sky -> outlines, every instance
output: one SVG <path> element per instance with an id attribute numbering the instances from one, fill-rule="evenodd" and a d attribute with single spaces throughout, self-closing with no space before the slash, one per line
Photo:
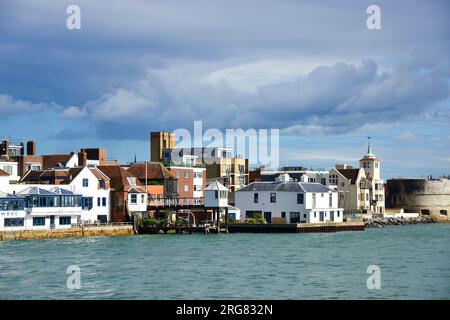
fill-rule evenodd
<path id="1" fill-rule="evenodd" d="M 184 129 L 192 130 L 194 121 L 201 120 L 204 128 L 280 129 L 280 164 L 330 169 L 337 163 L 357 164 L 367 149 L 367 136 L 371 136 L 373 153 L 381 160 L 382 178 L 450 175 L 450 36 L 450 1 L 391 1 L 209 0 L 130 0 L 126 1 L 82 0 L 0 0 L 0 138 L 23 140 L 36 139 L 39 154 L 65 153 L 85 147 L 106 147 L 109 157 L 125 163 L 134 159 L 144 161 L 149 157 L 148 136 L 151 131 Z M 81 10 L 81 30 L 69 30 L 66 26 L 67 6 L 77 4 Z M 376 3 L 381 9 L 381 29 L 369 30 L 366 25 L 367 7 Z"/>

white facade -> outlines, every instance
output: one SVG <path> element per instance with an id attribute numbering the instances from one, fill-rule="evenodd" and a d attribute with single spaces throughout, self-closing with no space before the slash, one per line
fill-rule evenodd
<path id="1" fill-rule="evenodd" d="M 4 171 L 10 175 L 8 179 L 9 181 L 13 181 L 16 182 L 20 180 L 20 178 L 18 174 L 18 164 L 17 162 L 1 161 L 0 162 L 0 169 Z"/>
<path id="2" fill-rule="evenodd" d="M 129 191 L 128 193 L 127 206 L 128 212 L 133 213 L 146 213 L 147 211 L 147 195 L 144 191 L 139 193 L 137 192 L 133 192 Z"/>
<path id="3" fill-rule="evenodd" d="M 318 183 L 311 183 L 287 181 L 277 181 L 275 182 L 254 182 L 239 190 L 235 194 L 235 204 L 241 211 L 241 221 L 250 218 L 255 214 L 259 213 L 269 222 L 295 223 L 302 222 L 314 223 L 317 222 L 343 222 L 343 209 L 338 207 L 338 193 L 334 190 L 322 185 Z"/>
<path id="4" fill-rule="evenodd" d="M 44 189 L 29 187 L 20 194 L 11 194 L 0 192 L 0 230 L 4 231 L 8 231 L 32 229 L 54 229 L 69 228 L 80 223 L 80 219 L 82 212 L 79 201 L 80 196 L 70 192 L 61 194 L 56 191 L 59 188 L 55 188 L 51 191 Z M 72 202 L 67 201 L 65 206 L 62 205 L 62 200 L 56 205 L 54 199 L 51 206 L 39 207 L 39 197 L 46 198 L 53 198 L 72 198 Z M 26 192 L 32 189 L 39 190 L 38 192 L 28 193 Z"/>
<path id="5" fill-rule="evenodd" d="M 110 189 L 101 187 L 99 183 L 99 180 L 95 175 L 88 167 L 84 167 L 69 184 L 60 185 L 40 184 L 15 184 L 9 185 L 5 191 L 12 193 L 19 193 L 30 187 L 36 187 L 48 190 L 57 187 L 68 190 L 76 194 L 80 194 L 85 199 L 82 204 L 81 223 L 93 223 L 97 221 L 105 222 L 110 221 L 111 204 L 110 195 Z M 108 179 L 105 175 L 105 179 Z"/>

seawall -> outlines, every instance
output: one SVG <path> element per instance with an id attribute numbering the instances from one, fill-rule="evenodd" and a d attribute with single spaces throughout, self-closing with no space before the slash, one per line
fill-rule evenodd
<path id="1" fill-rule="evenodd" d="M 54 229 L 32 230 L 22 230 L 0 231 L 0 240 L 13 240 L 36 239 L 61 238 L 74 237 L 110 236 L 126 236 L 135 235 L 132 226 L 126 226 L 112 226 L 90 227 L 79 227 L 63 229 Z"/>

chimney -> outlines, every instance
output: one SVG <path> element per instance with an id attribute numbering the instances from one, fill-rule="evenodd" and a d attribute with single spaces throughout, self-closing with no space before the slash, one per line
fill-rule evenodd
<path id="1" fill-rule="evenodd" d="M 9 142 L 8 140 L 4 140 L 4 142 L 3 140 L 0 146 L 0 155 L 6 155 L 6 156 L 8 155 L 9 147 Z"/>
<path id="2" fill-rule="evenodd" d="M 32 156 L 36 155 L 36 145 L 35 141 L 31 140 L 27 142 L 27 155 Z"/>
<path id="3" fill-rule="evenodd" d="M 85 150 L 84 152 L 83 148 L 78 154 L 78 165 L 82 167 L 83 167 L 87 165 L 87 154 Z"/>
<path id="4" fill-rule="evenodd" d="M 21 148 L 20 152 L 21 156 L 23 156 L 25 152 L 25 148 L 24 143 L 20 143 Z"/>

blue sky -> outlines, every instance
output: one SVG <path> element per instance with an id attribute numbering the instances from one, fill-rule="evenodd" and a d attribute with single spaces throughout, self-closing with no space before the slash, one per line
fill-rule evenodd
<path id="1" fill-rule="evenodd" d="M 151 130 L 193 129 L 193 120 L 202 120 L 205 128 L 277 128 L 281 129 L 280 164 L 331 168 L 336 163 L 355 163 L 366 152 L 366 136 L 372 136 L 374 153 L 382 160 L 383 178 L 450 174 L 450 132 L 449 63 L 450 5 L 448 1 L 368 1 L 214 0 L 108 1 L 17 0 L 0 2 L 0 136 L 25 140 L 36 139 L 40 153 L 63 153 L 83 147 L 106 146 L 109 157 L 130 162 L 136 153 L 138 160 L 145 160 L 148 153 L 147 137 Z M 66 25 L 66 9 L 72 3 L 81 7 L 81 30 L 67 30 Z M 381 9 L 382 30 L 368 30 L 366 8 L 375 2 Z"/>

